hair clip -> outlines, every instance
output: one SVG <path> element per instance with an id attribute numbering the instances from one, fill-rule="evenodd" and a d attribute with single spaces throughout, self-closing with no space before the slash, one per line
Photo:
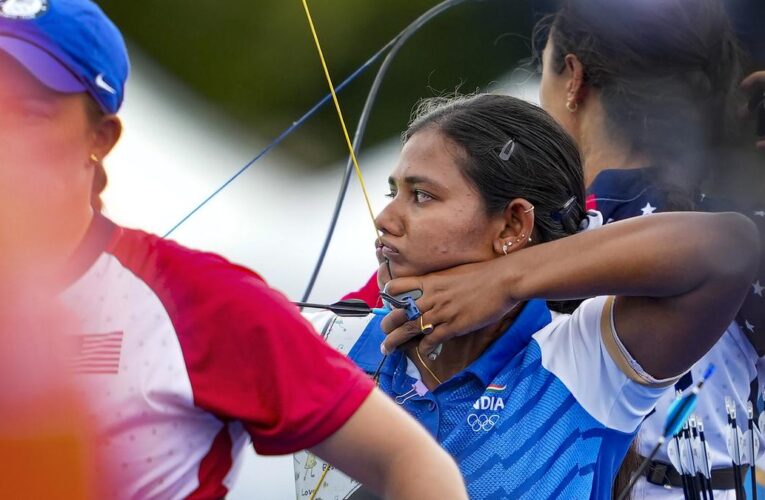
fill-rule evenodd
<path id="1" fill-rule="evenodd" d="M 557 221 L 561 221 L 565 219 L 573 209 L 575 209 L 576 198 L 577 197 L 573 196 L 567 200 L 560 210 L 552 214 L 552 218 Z"/>
<path id="2" fill-rule="evenodd" d="M 512 156 L 516 146 L 515 140 L 510 139 L 503 147 L 499 154 L 499 158 L 504 161 L 508 161 Z"/>

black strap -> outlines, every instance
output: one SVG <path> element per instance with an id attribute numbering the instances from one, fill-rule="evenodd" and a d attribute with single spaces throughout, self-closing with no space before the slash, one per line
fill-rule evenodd
<path id="1" fill-rule="evenodd" d="M 675 468 L 670 464 L 658 461 L 651 461 L 645 473 L 647 481 L 652 484 L 666 487 L 669 486 L 681 488 L 682 484 L 681 476 Z M 734 472 L 732 468 L 712 469 L 711 481 L 713 490 L 730 490 L 735 489 Z M 748 471 L 749 466 L 741 466 L 741 476 L 743 481 Z"/>

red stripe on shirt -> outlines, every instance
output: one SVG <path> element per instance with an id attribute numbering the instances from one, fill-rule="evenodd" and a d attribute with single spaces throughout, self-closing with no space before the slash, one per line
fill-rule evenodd
<path id="1" fill-rule="evenodd" d="M 209 451 L 201 461 L 198 474 L 199 484 L 198 488 L 187 497 L 188 500 L 219 498 L 224 498 L 229 491 L 223 482 L 233 464 L 231 455 L 232 451 L 232 441 L 229 432 L 229 425 L 225 424 L 213 441 Z"/>

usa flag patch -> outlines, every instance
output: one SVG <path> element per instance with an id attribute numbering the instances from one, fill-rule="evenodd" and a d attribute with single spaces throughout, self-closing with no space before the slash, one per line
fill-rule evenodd
<path id="1" fill-rule="evenodd" d="M 123 335 L 122 331 L 108 333 L 82 335 L 75 337 L 75 350 L 72 362 L 72 367 L 75 373 L 82 374 L 118 374 Z"/>

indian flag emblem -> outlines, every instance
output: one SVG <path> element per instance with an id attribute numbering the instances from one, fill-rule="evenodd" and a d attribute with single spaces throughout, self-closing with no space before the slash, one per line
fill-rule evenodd
<path id="1" fill-rule="evenodd" d="M 505 390 L 507 386 L 503 385 L 491 384 L 486 388 L 486 392 L 501 392 Z"/>

